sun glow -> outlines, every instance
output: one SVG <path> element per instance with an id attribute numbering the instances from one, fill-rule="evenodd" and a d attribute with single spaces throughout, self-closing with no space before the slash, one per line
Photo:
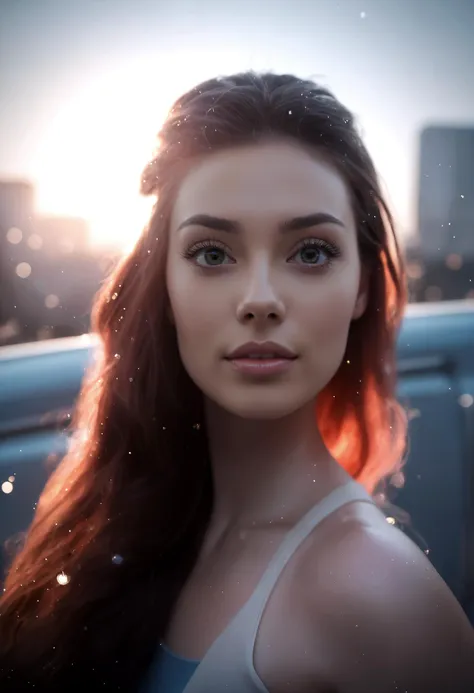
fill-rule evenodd
<path id="1" fill-rule="evenodd" d="M 180 43 L 154 55 L 142 54 L 111 70 L 105 70 L 82 89 L 73 90 L 73 97 L 65 101 L 47 131 L 33 159 L 33 174 L 37 187 L 38 208 L 40 212 L 85 218 L 90 224 L 91 243 L 96 246 L 113 246 L 123 248 L 133 245 L 147 220 L 153 200 L 139 195 L 140 176 L 153 151 L 156 135 L 174 100 L 197 83 L 216 74 L 215 52 L 186 47 Z M 220 69 L 227 73 L 242 69 L 242 48 L 229 44 L 220 55 Z"/>
<path id="2" fill-rule="evenodd" d="M 32 175 L 37 187 L 38 210 L 49 214 L 82 217 L 90 224 L 90 243 L 95 246 L 111 246 L 124 249 L 134 244 L 148 218 L 153 200 L 139 195 L 140 176 L 152 153 L 157 132 L 175 98 L 197 83 L 215 75 L 215 57 L 213 53 L 186 51 L 180 45 L 179 55 L 169 54 L 165 60 L 145 56 L 115 70 L 104 71 L 84 88 L 75 90 L 69 100 L 65 99 L 55 118 L 51 122 L 37 150 L 33 155 Z M 402 232 L 408 227 L 409 205 L 400 183 L 409 172 L 409 161 L 404 162 L 396 137 L 391 146 L 387 130 L 380 126 L 380 120 L 365 114 L 365 128 L 370 135 L 367 142 L 378 166 L 385 171 L 383 177 L 390 192 L 389 199 Z M 220 72 L 229 73 L 243 69 L 241 52 L 230 46 L 227 53 L 221 55 Z M 338 90 L 344 100 L 344 89 L 342 84 Z M 346 89 L 350 106 L 352 93 Z"/>
<path id="3" fill-rule="evenodd" d="M 108 73 L 81 91 L 60 110 L 47 131 L 36 156 L 34 169 L 37 188 L 39 211 L 69 216 L 84 217 L 90 223 L 90 240 L 92 245 L 124 247 L 133 243 L 143 227 L 153 201 L 138 194 L 140 175 L 153 150 L 155 136 L 175 96 L 155 76 L 154 89 L 150 87 L 150 75 L 144 75 L 142 70 L 135 67 L 112 74 Z"/>

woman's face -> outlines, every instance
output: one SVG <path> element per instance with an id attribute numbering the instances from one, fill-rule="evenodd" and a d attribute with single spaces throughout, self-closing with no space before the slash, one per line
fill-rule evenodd
<path id="1" fill-rule="evenodd" d="M 293 412 L 314 400 L 339 369 L 344 355 L 351 321 L 363 313 L 365 301 L 355 226 L 348 190 L 342 178 L 331 166 L 292 143 L 273 142 L 213 153 L 189 170 L 179 189 L 172 214 L 167 265 L 167 288 L 182 361 L 190 376 L 206 397 L 229 412 L 244 418 L 261 419 L 279 418 Z M 241 347 L 244 351 L 232 358 L 232 353 Z"/>

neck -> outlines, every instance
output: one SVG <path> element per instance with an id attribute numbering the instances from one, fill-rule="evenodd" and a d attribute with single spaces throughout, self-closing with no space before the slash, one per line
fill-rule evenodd
<path id="1" fill-rule="evenodd" d="M 214 534 L 221 535 L 235 529 L 259 528 L 263 526 L 292 523 L 307 509 L 348 477 L 329 453 L 322 440 L 316 423 L 315 404 L 310 405 L 282 419 L 274 420 L 250 420 L 237 417 L 224 411 L 212 402 L 206 402 L 206 421 L 210 450 L 215 499 L 211 524 Z"/>

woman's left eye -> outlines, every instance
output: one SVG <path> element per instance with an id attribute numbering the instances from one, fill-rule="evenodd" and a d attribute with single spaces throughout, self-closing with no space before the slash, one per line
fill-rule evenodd
<path id="1" fill-rule="evenodd" d="M 314 240 L 315 241 L 305 241 L 290 259 L 295 260 L 300 264 L 317 267 L 323 267 L 328 266 L 331 262 L 339 253 L 337 248 L 326 242 Z"/>

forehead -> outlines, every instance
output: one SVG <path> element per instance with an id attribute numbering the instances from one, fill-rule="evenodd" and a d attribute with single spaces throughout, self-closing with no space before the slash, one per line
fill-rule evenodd
<path id="1" fill-rule="evenodd" d="M 241 220 L 271 216 L 277 218 L 295 216 L 323 211 L 337 216 L 348 225 L 352 218 L 349 192 L 341 175 L 317 153 L 307 152 L 296 143 L 273 142 L 219 151 L 207 156 L 192 167 L 184 178 L 179 188 L 173 209 L 172 226 L 178 225 L 187 217 L 201 213 Z"/>

